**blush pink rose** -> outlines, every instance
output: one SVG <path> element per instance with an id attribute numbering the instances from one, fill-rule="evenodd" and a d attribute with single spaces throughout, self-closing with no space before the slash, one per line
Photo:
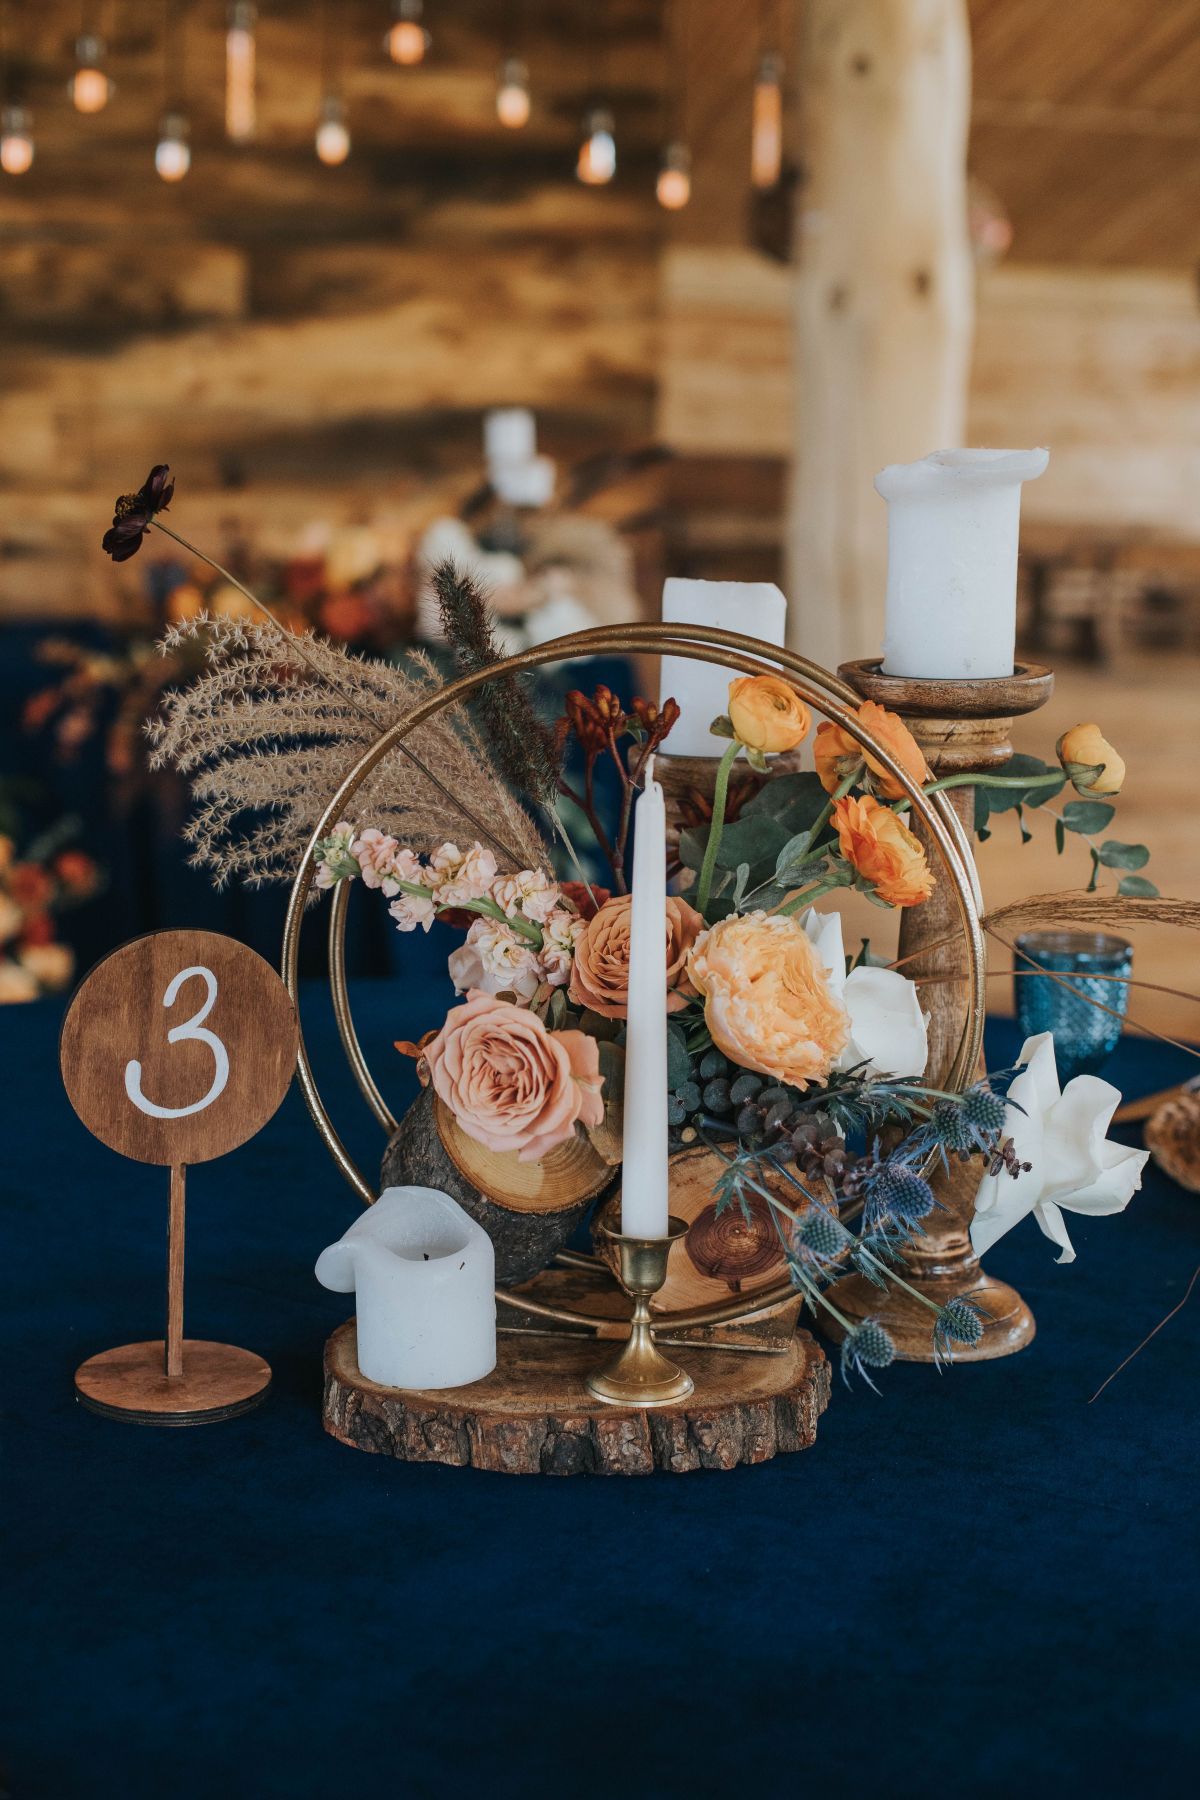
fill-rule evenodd
<path id="1" fill-rule="evenodd" d="M 551 1032 L 534 1012 L 473 989 L 466 1003 L 451 1010 L 441 1030 L 422 1050 L 435 1091 L 468 1136 L 496 1152 L 515 1152 L 521 1161 L 536 1162 L 573 1135 L 576 1123 L 598 1127 L 604 1116 L 597 1042 L 578 1030 Z"/>

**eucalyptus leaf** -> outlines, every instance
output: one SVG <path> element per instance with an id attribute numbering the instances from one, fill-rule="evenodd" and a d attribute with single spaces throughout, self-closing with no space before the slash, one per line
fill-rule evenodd
<path id="1" fill-rule="evenodd" d="M 765 816 L 782 819 L 789 826 L 789 835 L 812 825 L 826 805 L 827 796 L 815 772 L 792 772 L 772 778 L 742 807 L 740 819 Z"/>
<path id="2" fill-rule="evenodd" d="M 743 817 L 724 826 L 716 858 L 716 867 L 733 873 L 744 861 L 754 873 L 761 867 L 763 877 L 769 877 L 779 853 L 793 833 L 783 822 L 771 817 L 758 815 Z M 702 865 L 709 835 L 709 826 L 689 828 L 681 834 L 680 854 L 687 867 L 698 868 Z"/>
<path id="3" fill-rule="evenodd" d="M 1066 831 L 1063 819 L 1059 818 L 1055 820 L 1055 842 L 1056 850 L 1059 855 L 1064 854 Z"/>
<path id="4" fill-rule="evenodd" d="M 1136 875 L 1127 875 L 1122 877 L 1118 884 L 1118 893 L 1127 897 L 1149 898 L 1158 896 L 1159 890 L 1153 882 L 1146 878 Z"/>
<path id="5" fill-rule="evenodd" d="M 669 1091 L 674 1091 L 685 1084 L 691 1074 L 691 1062 L 685 1031 L 677 1024 L 669 1023 L 667 1029 L 667 1083 Z"/>
<path id="6" fill-rule="evenodd" d="M 751 869 L 749 862 L 743 862 L 738 867 L 736 873 L 736 879 L 732 897 L 735 910 L 739 908 L 748 885 Z"/>
<path id="7" fill-rule="evenodd" d="M 1097 854 L 1101 863 L 1107 867 L 1126 870 L 1134 870 L 1142 868 L 1148 862 L 1150 854 L 1148 847 L 1141 844 L 1126 844 L 1110 838 L 1101 845 Z"/>
<path id="8" fill-rule="evenodd" d="M 1066 829 L 1087 835 L 1094 835 L 1105 828 L 1115 816 L 1115 807 L 1099 801 L 1075 799 L 1065 804 L 1062 811 L 1062 822 Z"/>

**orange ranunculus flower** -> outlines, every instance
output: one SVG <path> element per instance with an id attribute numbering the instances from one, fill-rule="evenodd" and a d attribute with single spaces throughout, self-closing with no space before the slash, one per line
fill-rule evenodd
<path id="1" fill-rule="evenodd" d="M 904 797 L 904 790 L 869 750 L 864 751 L 847 732 L 831 721 L 824 721 L 818 728 L 814 742 L 814 758 L 816 771 L 826 792 L 832 794 L 857 765 L 865 760 L 872 790 L 889 801 Z M 899 716 L 873 701 L 865 701 L 857 710 L 857 716 L 864 728 L 906 771 L 919 786 L 931 776 L 924 755 L 913 736 Z"/>
<path id="2" fill-rule="evenodd" d="M 916 905 L 928 897 L 936 884 L 921 844 L 895 813 L 871 797 L 847 796 L 836 803 L 832 817 L 842 855 L 885 902 L 901 907 Z"/>
<path id="3" fill-rule="evenodd" d="M 796 749 L 810 731 L 811 719 L 807 706 L 787 681 L 775 676 L 747 676 L 735 679 L 729 685 L 729 715 L 736 738 L 749 749 L 768 754 L 784 753 Z"/>
<path id="4" fill-rule="evenodd" d="M 705 999 L 705 1020 L 715 1045 L 738 1065 L 803 1089 L 812 1081 L 824 1081 L 849 1040 L 849 1021 L 844 1008 L 830 989 L 828 975 L 801 922 L 796 916 L 759 912 L 722 919 L 699 938 L 688 959 L 690 977 Z"/>
<path id="5" fill-rule="evenodd" d="M 1126 768 L 1124 761 L 1103 736 L 1095 723 L 1081 723 L 1070 729 L 1057 741 L 1057 756 L 1079 793 L 1089 797 L 1112 796 L 1119 794 L 1124 783 Z M 1072 775 L 1070 764 L 1089 769 L 1099 767 L 1099 772 L 1090 782 L 1087 776 L 1079 779 Z"/>
<path id="6" fill-rule="evenodd" d="M 632 899 L 626 895 L 607 898 L 576 940 L 569 987 L 570 997 L 577 1005 L 610 1018 L 627 1017 Z M 704 924 L 700 914 L 679 896 L 667 896 L 667 1011 L 679 1011 L 694 993 L 686 975 L 686 958 Z"/>

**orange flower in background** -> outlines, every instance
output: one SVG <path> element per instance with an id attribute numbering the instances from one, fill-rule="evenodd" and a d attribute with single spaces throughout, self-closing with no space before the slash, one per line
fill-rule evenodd
<path id="1" fill-rule="evenodd" d="M 95 887 L 97 879 L 97 867 L 91 856 L 79 850 L 65 850 L 57 857 L 54 866 L 58 879 L 75 894 L 87 893 Z"/>
<path id="2" fill-rule="evenodd" d="M 610 1018 L 625 1018 L 628 1010 L 629 967 L 632 896 L 626 895 L 609 898 L 588 922 L 576 942 L 569 989 L 571 999 L 580 1006 Z M 694 993 L 686 974 L 687 955 L 704 925 L 700 914 L 679 896 L 667 896 L 667 1011 L 679 1011 Z"/>
<path id="3" fill-rule="evenodd" d="M 936 884 L 921 844 L 894 812 L 871 797 L 845 796 L 835 804 L 832 817 L 842 855 L 883 900 L 900 908 L 917 904 L 928 898 Z"/>
<path id="4" fill-rule="evenodd" d="M 809 1081 L 824 1081 L 849 1040 L 849 1018 L 830 988 L 828 975 L 802 923 L 793 915 L 757 913 L 728 916 L 699 937 L 687 961 L 691 978 L 705 1000 L 705 1020 L 715 1046 L 740 1066 L 804 1089 Z"/>
<path id="5" fill-rule="evenodd" d="M 808 708 L 792 686 L 782 678 L 771 676 L 748 676 L 735 679 L 729 686 L 729 715 L 735 736 L 747 748 L 766 754 L 787 753 L 797 748 L 810 731 L 811 718 Z"/>
<path id="6" fill-rule="evenodd" d="M 13 865 L 8 875 L 8 888 L 13 901 L 27 913 L 33 913 L 41 910 L 47 905 L 53 894 L 53 883 L 47 871 L 39 864 L 24 862 Z"/>
<path id="7" fill-rule="evenodd" d="M 816 771 L 826 792 L 832 794 L 864 759 L 871 778 L 870 785 L 881 797 L 891 800 L 904 798 L 904 789 L 869 750 L 862 749 L 848 733 L 831 721 L 825 721 L 818 728 L 814 742 L 814 758 Z M 919 786 L 931 777 L 924 755 L 913 736 L 899 716 L 873 701 L 865 701 L 857 710 L 857 716 L 863 727 L 906 771 Z"/>
<path id="8" fill-rule="evenodd" d="M 1060 738 L 1056 747 L 1059 760 L 1078 792 L 1090 797 L 1119 795 L 1125 779 L 1126 769 L 1124 761 L 1103 736 L 1095 723 L 1082 723 L 1072 728 Z M 1079 777 L 1072 771 L 1073 767 L 1078 770 L 1100 769 L 1094 777 L 1084 774 Z"/>

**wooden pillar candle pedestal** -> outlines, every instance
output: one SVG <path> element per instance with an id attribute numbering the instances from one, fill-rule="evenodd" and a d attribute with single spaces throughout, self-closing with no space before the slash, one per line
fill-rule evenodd
<path id="1" fill-rule="evenodd" d="M 861 695 L 901 715 L 920 744 L 935 777 L 1001 769 L 1013 752 L 1009 734 L 1013 719 L 1044 706 L 1053 689 L 1053 672 L 1035 664 L 1018 664 L 1011 677 L 936 681 L 884 675 L 878 659 L 847 663 L 838 672 Z M 931 1183 L 939 1204 L 904 1255 L 904 1277 L 938 1307 L 967 1291 L 988 1314 L 979 1344 L 955 1346 L 955 1361 L 987 1360 L 1011 1354 L 1031 1342 L 1036 1326 L 1029 1307 L 1012 1287 L 985 1274 L 971 1247 L 969 1229 L 982 1170 L 980 1157 L 931 1174 Z M 941 1085 L 960 1042 L 968 1004 L 965 951 L 954 897 L 943 880 L 925 903 L 902 911 L 898 953 L 904 973 L 914 979 L 931 978 L 920 994 L 929 1016 L 929 1059 L 925 1078 L 933 1086 Z M 933 1361 L 930 1310 L 897 1287 L 883 1291 L 858 1273 L 836 1283 L 830 1293 L 840 1310 L 855 1321 L 875 1316 L 886 1327 L 902 1360 Z M 974 827 L 975 790 L 968 784 L 947 792 L 970 841 Z M 916 821 L 913 827 L 928 849 L 929 839 Z"/>

